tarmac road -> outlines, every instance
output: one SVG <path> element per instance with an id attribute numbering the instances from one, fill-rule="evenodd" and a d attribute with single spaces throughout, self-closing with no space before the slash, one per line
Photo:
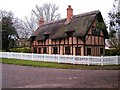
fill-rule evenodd
<path id="1" fill-rule="evenodd" d="M 118 88 L 118 70 L 79 70 L 65 69 L 61 69 L 43 68 L 39 67 L 23 66 L 14 65 L 2 64 L 2 88 L 37 88 Z"/>

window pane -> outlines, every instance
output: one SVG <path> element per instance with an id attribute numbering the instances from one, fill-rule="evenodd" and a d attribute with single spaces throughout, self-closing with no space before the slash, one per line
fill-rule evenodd
<path id="1" fill-rule="evenodd" d="M 39 48 L 38 53 L 41 54 L 41 48 Z"/>
<path id="2" fill-rule="evenodd" d="M 75 47 L 76 53 L 76 55 L 81 55 L 81 47 Z"/>
<path id="3" fill-rule="evenodd" d="M 103 55 L 103 48 L 100 48 L 100 54 Z"/>
<path id="4" fill-rule="evenodd" d="M 43 49 L 43 53 L 47 53 L 47 48 L 45 46 Z"/>
<path id="5" fill-rule="evenodd" d="M 91 55 L 91 48 L 87 48 L 87 55 Z"/>
<path id="6" fill-rule="evenodd" d="M 68 47 L 65 47 L 65 54 L 68 54 L 69 56 L 70 52 L 70 46 L 66 46 Z"/>
<path id="7" fill-rule="evenodd" d="M 58 52 L 58 47 L 53 47 L 53 54 L 57 54 Z"/>

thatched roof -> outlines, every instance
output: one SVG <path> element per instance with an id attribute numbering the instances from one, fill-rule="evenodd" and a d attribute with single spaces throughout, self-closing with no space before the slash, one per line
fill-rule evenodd
<path id="1" fill-rule="evenodd" d="M 85 35 L 89 29 L 96 17 L 97 17 L 98 21 L 102 22 L 104 23 L 103 19 L 101 15 L 100 11 L 96 10 L 98 11 L 94 11 L 90 12 L 77 15 L 73 15 L 72 19 L 70 19 L 72 20 L 68 22 L 66 18 L 64 19 L 59 20 L 51 22 L 46 23 L 37 28 L 37 30 L 32 34 L 31 38 L 34 37 L 34 39 L 38 40 L 42 40 L 44 39 L 46 34 L 48 34 L 50 39 L 65 38 L 67 37 L 66 32 L 73 31 L 73 33 L 74 31 L 73 36 L 80 37 L 86 36 Z M 103 35 L 107 35 L 106 32 L 107 34 L 107 30 L 102 32 L 105 34 Z"/>

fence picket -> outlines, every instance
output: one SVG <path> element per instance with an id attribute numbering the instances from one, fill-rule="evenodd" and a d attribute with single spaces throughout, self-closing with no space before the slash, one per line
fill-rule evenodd
<path id="1" fill-rule="evenodd" d="M 103 66 L 103 56 L 101 56 L 101 66 Z"/>
<path id="2" fill-rule="evenodd" d="M 116 65 L 118 65 L 119 61 L 118 63 L 118 59 L 119 59 L 117 55 L 116 56 Z"/>
<path id="3" fill-rule="evenodd" d="M 90 63 L 90 57 L 88 55 L 88 67 Z"/>
<path id="4" fill-rule="evenodd" d="M 22 51 L 21 54 L 21 58 L 19 59 L 22 59 Z"/>
<path id="5" fill-rule="evenodd" d="M 32 61 L 33 59 L 33 53 L 31 55 L 32 57 Z"/>
<path id="6" fill-rule="evenodd" d="M 75 64 L 75 59 L 73 55 L 73 64 Z"/>

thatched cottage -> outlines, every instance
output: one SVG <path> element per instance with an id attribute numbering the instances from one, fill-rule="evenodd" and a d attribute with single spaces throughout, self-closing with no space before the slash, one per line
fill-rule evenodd
<path id="1" fill-rule="evenodd" d="M 42 18 L 40 18 L 39 22 L 39 26 L 35 32 L 34 32 L 30 38 L 31 40 L 31 49 L 33 53 L 46 54 L 59 54 L 66 55 L 64 54 L 71 55 L 75 55 L 88 56 L 86 55 L 97 56 L 104 55 L 105 53 L 105 39 L 109 38 L 108 37 L 108 33 L 100 11 L 93 11 L 77 15 L 73 15 L 73 10 L 70 5 L 68 5 L 67 12 L 67 17 L 64 19 L 62 19 L 46 23 L 44 23 L 44 19 Z"/>

